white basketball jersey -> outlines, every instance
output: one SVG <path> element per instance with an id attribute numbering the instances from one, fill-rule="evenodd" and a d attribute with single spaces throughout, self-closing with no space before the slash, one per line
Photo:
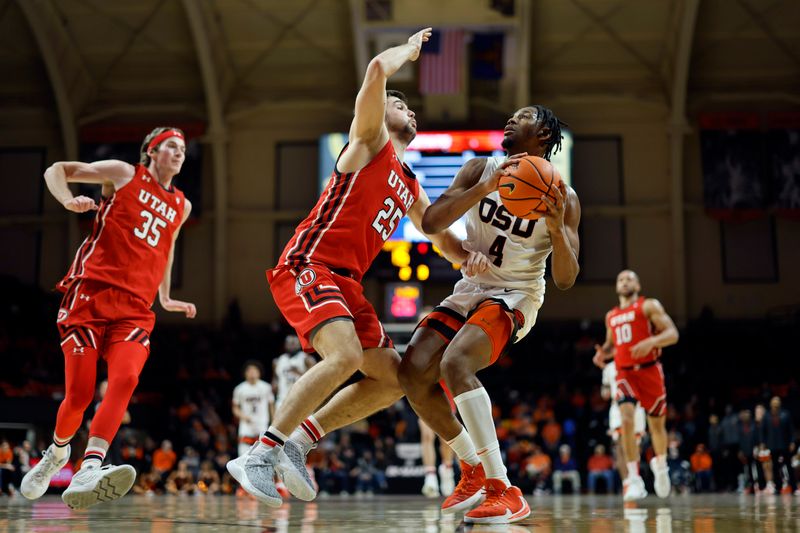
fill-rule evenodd
<path id="1" fill-rule="evenodd" d="M 544 218 L 533 220 L 519 218 L 509 213 L 502 203 L 498 191 L 493 191 L 468 211 L 466 215 L 467 238 L 464 245 L 465 249 L 483 253 L 492 263 L 488 270 L 475 276 L 465 278 L 474 283 L 512 289 L 523 289 L 543 292 L 546 261 L 552 250 L 551 240 Z M 506 157 L 488 157 L 483 176 L 493 173 Z"/>
<path id="2" fill-rule="evenodd" d="M 266 431 L 269 426 L 270 421 L 269 412 L 269 403 L 274 400 L 271 384 L 259 379 L 255 384 L 251 384 L 246 381 L 241 383 L 234 389 L 233 396 L 233 402 L 238 405 L 244 415 L 250 419 L 249 423 L 241 419 L 239 425 L 239 436 L 257 436 Z"/>
<path id="3" fill-rule="evenodd" d="M 292 355 L 285 353 L 277 358 L 274 371 L 277 378 L 277 403 L 281 403 L 286 397 L 290 389 L 303 373 L 307 370 L 306 361 L 308 354 L 302 351 Z"/>

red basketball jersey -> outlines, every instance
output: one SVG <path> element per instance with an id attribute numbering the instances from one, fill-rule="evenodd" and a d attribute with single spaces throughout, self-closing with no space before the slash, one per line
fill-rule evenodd
<path id="1" fill-rule="evenodd" d="M 634 360 L 630 354 L 631 348 L 641 341 L 653 335 L 653 329 L 652 324 L 643 312 L 645 297 L 640 296 L 634 303 L 627 307 L 622 309 L 615 307 L 606 315 L 606 324 L 612 331 L 615 349 L 615 361 L 618 368 L 622 368 L 645 363 L 655 360 L 661 355 L 661 348 L 655 348 L 643 358 Z"/>
<path id="2" fill-rule="evenodd" d="M 174 234 L 181 226 L 185 204 L 185 196 L 177 188 L 165 189 L 149 173 L 144 165 L 137 165 L 133 179 L 129 183 L 101 202 L 95 218 L 92 231 L 81 245 L 67 274 L 56 287 L 64 292 L 78 280 L 86 279 L 101 282 L 127 291 L 152 304 L 164 274 Z"/>
<path id="3" fill-rule="evenodd" d="M 390 140 L 375 157 L 362 169 L 353 173 L 341 174 L 335 168 L 327 186 L 311 213 L 298 227 L 279 259 L 278 266 L 297 266 L 307 264 L 322 264 L 332 269 L 345 270 L 359 281 L 381 249 L 384 242 L 392 235 L 398 223 L 411 207 L 418 197 L 419 185 L 413 172 L 399 160 Z"/>

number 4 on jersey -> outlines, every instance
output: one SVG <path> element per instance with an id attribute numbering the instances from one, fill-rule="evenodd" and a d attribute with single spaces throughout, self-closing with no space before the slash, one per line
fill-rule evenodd
<path id="1" fill-rule="evenodd" d="M 508 237 L 500 235 L 494 241 L 490 247 L 489 246 L 488 254 L 494 257 L 493 264 L 498 267 L 502 266 L 503 256 L 503 250 Z"/>

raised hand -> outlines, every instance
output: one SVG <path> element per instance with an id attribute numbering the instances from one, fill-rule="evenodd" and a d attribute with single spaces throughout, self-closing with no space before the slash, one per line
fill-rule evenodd
<path id="1" fill-rule="evenodd" d="M 551 200 L 548 196 L 542 194 L 541 198 L 547 209 L 544 215 L 547 227 L 550 232 L 559 231 L 564 227 L 564 217 L 566 204 L 567 192 L 565 183 L 562 180 L 557 187 L 551 188 L 555 201 Z"/>
<path id="2" fill-rule="evenodd" d="M 479 182 L 484 187 L 487 192 L 487 194 L 497 189 L 499 180 L 502 176 L 510 174 L 508 168 L 519 164 L 518 160 L 528 155 L 526 152 L 511 155 L 507 160 L 500 164 L 494 172 Z"/>
<path id="3" fill-rule="evenodd" d="M 432 34 L 432 28 L 429 27 L 422 30 L 409 37 L 408 43 L 414 47 L 414 50 L 409 58 L 412 61 L 416 61 L 419 56 L 422 45 L 422 43 L 429 41 Z"/>

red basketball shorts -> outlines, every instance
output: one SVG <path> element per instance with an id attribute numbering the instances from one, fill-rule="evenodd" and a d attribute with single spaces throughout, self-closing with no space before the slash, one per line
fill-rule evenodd
<path id="1" fill-rule="evenodd" d="M 316 328 L 333 319 L 348 319 L 353 321 L 361 345 L 363 349 L 393 347 L 392 341 L 385 332 L 374 309 L 364 295 L 362 285 L 351 277 L 334 272 L 324 265 L 306 265 L 301 267 L 287 267 L 283 266 L 267 271 L 267 279 L 276 304 L 285 318 L 296 331 L 305 352 L 310 353 L 314 351 L 311 341 Z"/>
<path id="2" fill-rule="evenodd" d="M 617 401 L 621 403 L 627 401 L 639 401 L 645 410 L 648 416 L 663 416 L 666 411 L 666 392 L 664 376 L 662 366 L 658 361 L 651 365 L 638 368 L 618 367 L 616 380 L 617 388 Z"/>
<path id="3" fill-rule="evenodd" d="M 128 341 L 140 343 L 149 350 L 149 336 L 154 326 L 155 316 L 149 304 L 140 298 L 124 290 L 102 283 L 86 280 L 81 280 L 74 283 L 64 294 L 58 314 L 57 321 L 62 347 L 71 342 L 77 348 L 88 346 L 97 350 L 101 353 L 112 343 Z"/>

